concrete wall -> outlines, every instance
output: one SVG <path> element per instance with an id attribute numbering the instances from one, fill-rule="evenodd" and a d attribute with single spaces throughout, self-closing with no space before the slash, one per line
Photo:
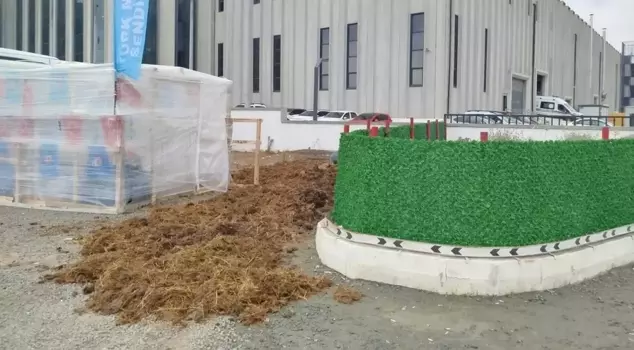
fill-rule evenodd
<path id="1" fill-rule="evenodd" d="M 232 118 L 245 118 L 249 119 L 258 118 L 262 119 L 261 142 L 261 149 L 273 151 L 289 151 L 310 149 L 314 150 L 335 151 L 339 149 L 339 139 L 344 127 L 344 123 L 332 122 L 293 122 L 285 120 L 286 115 L 285 111 L 272 109 L 268 110 L 262 109 L 236 109 L 231 111 Z M 253 141 L 256 137 L 256 123 L 234 122 L 233 127 L 232 141 Z M 234 144 L 233 149 L 239 151 L 253 151 L 253 145 L 245 144 Z M 350 131 L 364 129 L 368 126 L 364 123 L 351 125 Z M 407 125 L 410 121 L 397 118 L 392 124 L 393 126 L 400 125 Z M 416 120 L 422 124 L 428 120 Z M 375 123 L 375 126 L 383 126 L 383 123 Z"/>

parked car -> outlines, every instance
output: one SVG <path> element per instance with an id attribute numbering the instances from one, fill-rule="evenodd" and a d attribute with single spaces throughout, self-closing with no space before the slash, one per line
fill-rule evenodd
<path id="1" fill-rule="evenodd" d="M 518 116 L 511 115 L 507 113 L 499 111 L 483 110 L 468 110 L 464 115 L 456 116 L 452 119 L 451 123 L 462 124 L 491 124 L 514 125 L 528 125 L 537 124 L 537 121 L 530 117 Z"/>
<path id="2" fill-rule="evenodd" d="M 268 107 L 264 104 L 260 103 L 251 103 L 248 108 L 266 108 Z M 245 103 L 241 103 L 237 105 L 233 108 L 247 108 Z"/>
<path id="3" fill-rule="evenodd" d="M 367 123 L 368 119 L 372 123 L 377 122 L 392 121 L 392 119 L 389 114 L 381 113 L 370 112 L 368 113 L 364 113 L 357 115 L 358 116 L 351 121 L 351 122 L 356 123 Z"/>
<path id="4" fill-rule="evenodd" d="M 357 115 L 355 112 L 348 111 L 331 111 L 319 119 L 321 121 L 344 121 L 356 119 Z"/>
<path id="5" fill-rule="evenodd" d="M 288 108 L 287 110 L 287 114 L 290 115 L 298 115 L 306 111 L 306 109 L 298 108 Z"/>
<path id="6" fill-rule="evenodd" d="M 299 114 L 295 115 L 291 115 L 287 116 L 287 119 L 291 121 L 313 121 L 313 116 L 314 112 L 311 110 L 305 110 L 305 111 Z M 321 117 L 323 117 L 329 113 L 329 111 L 318 111 L 317 114 L 318 119 L 319 121 Z"/>

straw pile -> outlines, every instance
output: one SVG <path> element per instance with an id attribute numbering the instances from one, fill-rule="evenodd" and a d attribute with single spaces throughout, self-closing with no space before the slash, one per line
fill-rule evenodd
<path id="1" fill-rule="evenodd" d="M 332 207 L 335 169 L 322 161 L 306 160 L 279 164 L 261 168 L 261 186 L 235 186 L 226 194 L 206 202 L 152 209 L 146 218 L 131 219 L 116 225 L 102 227 L 84 240 L 80 261 L 61 268 L 47 278 L 59 283 L 82 283 L 89 294 L 88 307 L 95 312 L 117 315 L 119 323 L 130 323 L 149 318 L 180 323 L 191 320 L 198 321 L 213 315 L 232 315 L 249 324 L 264 320 L 269 312 L 276 312 L 287 303 L 306 298 L 329 287 L 332 283 L 325 278 L 309 277 L 284 263 L 285 249 L 298 235 L 310 232 L 314 226 Z M 252 169 L 242 169 L 233 174 L 235 183 L 248 184 L 252 179 Z"/>

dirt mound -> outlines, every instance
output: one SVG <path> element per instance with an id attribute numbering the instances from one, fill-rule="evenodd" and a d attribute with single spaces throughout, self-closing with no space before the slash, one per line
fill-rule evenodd
<path id="1" fill-rule="evenodd" d="M 284 263 L 284 249 L 297 235 L 309 232 L 332 206 L 335 169 L 319 161 L 307 160 L 277 164 L 262 168 L 260 174 L 261 187 L 247 185 L 252 179 L 252 169 L 239 170 L 233 174 L 234 182 L 243 186 L 235 186 L 226 194 L 206 202 L 152 209 L 146 218 L 131 219 L 116 225 L 99 228 L 84 241 L 81 260 L 47 277 L 59 283 L 86 283 L 91 294 L 88 303 L 89 309 L 106 314 L 116 314 L 121 323 L 133 322 L 152 316 L 162 320 L 177 322 L 203 319 L 211 315 L 236 315 L 246 324 L 262 321 L 267 314 L 294 300 L 304 299 L 330 286 L 330 281 L 324 278 L 308 277 Z"/>

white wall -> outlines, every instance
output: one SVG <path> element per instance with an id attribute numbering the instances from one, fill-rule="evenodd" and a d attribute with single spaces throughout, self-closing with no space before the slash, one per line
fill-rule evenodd
<path id="1" fill-rule="evenodd" d="M 583 139 L 589 138 L 594 139 L 601 139 L 602 131 L 600 127 L 589 127 L 539 126 L 535 127 L 509 126 L 501 126 L 493 127 L 469 125 L 447 125 L 447 140 L 451 141 L 466 140 L 479 141 L 481 132 L 488 132 L 490 141 L 497 138 L 540 141 L 555 140 L 560 140 Z M 613 139 L 634 137 L 634 128 L 619 127 L 610 129 L 610 138 Z"/>
<path id="2" fill-rule="evenodd" d="M 281 110 L 255 109 L 237 109 L 231 111 L 231 118 L 262 119 L 261 142 L 261 149 L 273 151 L 313 150 L 336 151 L 339 147 L 339 139 L 344 127 L 344 123 L 326 122 L 283 122 L 281 118 L 287 114 Z M 233 122 L 233 141 L 254 141 L 256 137 L 256 124 L 251 122 Z M 238 144 L 232 146 L 233 150 L 240 151 L 252 151 L 254 146 L 250 144 Z M 350 131 L 364 129 L 368 126 L 364 123 L 351 125 Z M 393 122 L 392 126 L 409 124 L 407 120 L 400 119 Z M 375 123 L 374 126 L 383 127 L 384 123 Z M 415 120 L 419 123 L 427 122 L 427 120 Z"/>

